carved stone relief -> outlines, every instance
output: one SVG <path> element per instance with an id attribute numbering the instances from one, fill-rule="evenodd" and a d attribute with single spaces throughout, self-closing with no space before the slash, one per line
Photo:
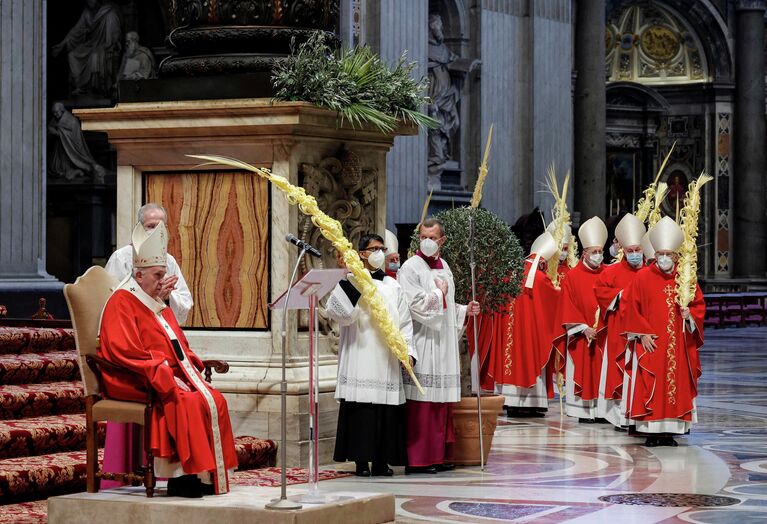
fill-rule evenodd
<path id="1" fill-rule="evenodd" d="M 315 197 L 321 210 L 341 223 L 346 237 L 356 249 L 357 243 L 362 234 L 375 230 L 375 210 L 377 169 L 363 167 L 360 157 L 354 152 L 344 148 L 335 156 L 324 158 L 317 164 L 303 163 L 300 168 L 301 185 L 307 193 Z M 337 267 L 334 248 L 307 216 L 300 213 L 298 221 L 298 237 L 314 246 L 323 254 L 321 258 L 305 257 L 302 270 L 307 271 L 313 268 L 332 268 Z M 328 319 L 322 306 L 319 313 L 320 331 L 329 336 L 334 351 L 337 347 L 338 327 Z M 305 327 L 308 317 L 301 315 L 299 324 Z"/>

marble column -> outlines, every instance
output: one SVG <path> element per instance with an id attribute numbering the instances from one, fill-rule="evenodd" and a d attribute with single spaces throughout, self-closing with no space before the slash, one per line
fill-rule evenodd
<path id="1" fill-rule="evenodd" d="M 733 204 L 734 220 L 733 228 L 734 242 L 732 257 L 734 276 L 764 278 L 767 267 L 767 239 L 766 192 L 765 171 L 767 167 L 765 152 L 765 119 L 764 14 L 767 6 L 765 0 L 739 0 L 736 5 L 736 92 L 734 125 L 735 167 L 733 184 L 734 194 Z"/>
<path id="2" fill-rule="evenodd" d="M 581 212 L 582 222 L 595 215 L 604 218 L 606 213 L 605 195 L 606 191 L 606 177 L 605 173 L 606 155 L 605 135 L 606 123 L 605 54 L 605 0 L 578 1 L 576 9 L 574 67 L 577 74 L 574 99 L 574 211 Z"/>
<path id="3" fill-rule="evenodd" d="M 60 289 L 62 285 L 45 271 L 45 246 L 46 188 L 45 181 L 46 135 L 45 64 L 46 0 L 0 0 L 0 302 L 8 306 L 10 316 L 30 316 L 36 309 L 29 310 L 30 304 L 18 295 L 37 294 L 44 296 L 48 292 Z"/>

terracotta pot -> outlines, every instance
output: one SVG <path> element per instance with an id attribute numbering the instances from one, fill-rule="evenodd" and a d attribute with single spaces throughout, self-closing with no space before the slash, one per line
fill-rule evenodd
<path id="1" fill-rule="evenodd" d="M 480 465 L 480 452 L 478 428 L 477 401 L 476 397 L 462 397 L 461 401 L 454 406 L 453 414 L 454 418 L 455 441 L 448 456 L 448 461 L 456 464 L 469 465 Z M 503 409 L 504 398 L 501 394 L 491 396 L 483 396 L 481 400 L 483 429 L 482 433 L 485 458 L 486 464 L 490 450 L 499 412 Z"/>

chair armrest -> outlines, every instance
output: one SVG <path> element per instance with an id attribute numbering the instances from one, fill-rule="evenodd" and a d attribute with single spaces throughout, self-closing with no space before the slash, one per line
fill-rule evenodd
<path id="1" fill-rule="evenodd" d="M 103 382 L 102 373 L 102 369 L 114 371 L 134 376 L 138 384 L 142 384 L 147 392 L 147 399 L 146 401 L 149 405 L 153 400 L 155 394 L 148 380 L 145 376 L 125 367 L 106 360 L 96 355 L 86 355 L 85 358 L 89 367 L 96 376 L 98 382 L 99 390 L 104 398 L 109 398 Z"/>
<path id="2" fill-rule="evenodd" d="M 214 370 L 220 374 L 224 374 L 228 372 L 230 367 L 226 361 L 218 360 L 203 360 L 202 363 L 204 367 L 204 374 L 206 382 L 211 382 L 212 378 L 212 371 Z"/>

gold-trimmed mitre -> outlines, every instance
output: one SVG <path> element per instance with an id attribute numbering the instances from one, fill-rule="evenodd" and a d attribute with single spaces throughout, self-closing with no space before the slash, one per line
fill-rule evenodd
<path id="1" fill-rule="evenodd" d="M 164 222 L 160 222 L 154 229 L 145 230 L 141 223 L 137 223 L 132 232 L 133 262 L 133 268 L 143 268 L 157 266 L 167 266 L 167 254 L 168 234 Z"/>

